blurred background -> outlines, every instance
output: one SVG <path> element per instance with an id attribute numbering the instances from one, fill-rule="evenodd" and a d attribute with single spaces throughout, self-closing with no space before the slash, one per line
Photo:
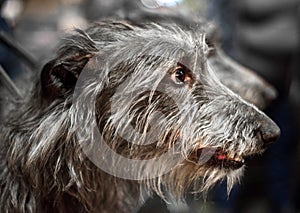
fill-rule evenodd
<path id="1" fill-rule="evenodd" d="M 259 213 L 287 213 L 300 212 L 300 80 L 300 0 L 156 0 L 0 0 L 1 13 L 0 22 L 1 31 L 0 52 L 0 64 L 8 75 L 19 87 L 20 97 L 25 93 L 32 75 L 37 75 L 42 65 L 53 56 L 53 52 L 64 34 L 76 28 L 83 28 L 92 22 L 107 17 L 113 17 L 117 16 L 124 19 L 138 19 L 141 11 L 149 13 L 199 17 L 215 23 L 219 29 L 221 40 L 221 44 L 226 53 L 244 65 L 251 68 L 278 90 L 278 96 L 265 111 L 280 127 L 282 131 L 280 140 L 275 144 L 262 156 L 250 162 L 240 185 L 236 186 L 228 197 L 226 191 L 226 182 L 222 182 L 212 190 L 205 201 L 198 195 L 191 195 L 186 203 L 174 203 L 166 204 L 160 199 L 155 197 L 148 200 L 138 212 L 170 212 L 174 213 L 197 212 L 212 213 L 216 212 Z M 1 85 L 1 112 L 5 111 L 5 102 L 10 94 L 4 92 L 3 81 Z M 6 38 L 20 49 L 23 54 L 12 48 Z"/>

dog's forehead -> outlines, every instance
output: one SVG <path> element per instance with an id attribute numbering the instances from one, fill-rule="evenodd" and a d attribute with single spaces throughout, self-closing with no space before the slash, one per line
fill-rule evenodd
<path id="1" fill-rule="evenodd" d="M 134 38 L 136 34 L 140 39 L 147 41 L 145 42 L 152 41 L 156 42 L 161 45 L 167 44 L 164 46 L 167 50 L 169 48 L 179 48 L 185 52 L 195 52 L 196 49 L 202 46 L 201 50 L 206 44 L 203 38 L 205 33 L 201 31 L 191 31 L 183 29 L 179 26 L 175 24 L 171 24 L 166 26 L 164 25 L 152 24 L 147 26 L 147 28 L 141 28 L 132 34 Z"/>
<path id="2" fill-rule="evenodd" d="M 197 46 L 198 50 L 202 50 L 206 48 L 206 44 L 204 41 L 204 37 L 205 33 L 200 27 L 192 30 L 183 29 L 183 28 L 176 24 L 156 24 L 152 23 L 143 25 L 141 26 L 131 25 L 125 22 L 104 22 L 92 27 L 88 30 L 88 34 L 96 41 L 101 42 L 105 42 L 109 44 L 121 45 L 125 43 L 130 48 L 135 45 L 144 48 L 148 48 L 150 52 L 152 48 L 153 49 L 163 49 L 166 51 L 175 52 L 176 49 L 180 49 L 185 52 L 194 52 Z"/>
<path id="3" fill-rule="evenodd" d="M 205 41 L 205 34 L 201 28 L 193 30 L 186 30 L 175 24 L 162 25 L 156 24 L 148 24 L 144 26 L 134 26 L 121 22 L 122 23 L 101 23 L 92 28 L 88 29 L 87 33 L 96 44 L 100 57 L 105 59 L 109 57 L 111 63 L 116 64 L 138 63 L 140 68 L 151 65 L 155 63 L 160 63 L 163 67 L 167 63 L 172 66 L 179 63 L 190 69 L 189 70 L 198 72 L 198 67 L 206 61 L 206 53 L 208 48 Z"/>

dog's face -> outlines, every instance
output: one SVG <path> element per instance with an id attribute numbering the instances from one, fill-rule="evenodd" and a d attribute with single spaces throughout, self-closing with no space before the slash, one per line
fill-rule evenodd
<path id="1" fill-rule="evenodd" d="M 208 47 L 205 42 L 205 32 L 189 32 L 175 26 L 168 27 L 156 25 L 151 25 L 141 28 L 122 23 L 101 23 L 68 39 L 60 51 L 57 58 L 48 64 L 42 72 L 43 94 L 47 101 L 68 100 L 72 114 L 71 125 L 90 160 L 110 174 L 123 178 L 139 180 L 162 195 L 162 186 L 180 197 L 192 186 L 196 186 L 200 190 L 206 190 L 218 180 L 227 177 L 229 188 L 241 175 L 246 157 L 263 152 L 267 144 L 276 140 L 280 132 L 276 124 L 254 106 L 244 101 L 237 95 L 220 83 L 214 72 L 207 64 Z M 199 177 L 204 177 L 204 182 L 199 181 Z"/>

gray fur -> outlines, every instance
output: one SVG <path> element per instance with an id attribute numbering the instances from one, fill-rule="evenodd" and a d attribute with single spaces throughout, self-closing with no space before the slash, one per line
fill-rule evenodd
<path id="1" fill-rule="evenodd" d="M 207 64 L 208 47 L 205 41 L 204 30 L 194 31 L 185 30 L 175 25 L 168 26 L 151 24 L 142 27 L 132 26 L 127 23 L 107 21 L 96 24 L 85 31 L 80 31 L 65 39 L 55 58 L 45 66 L 41 76 L 29 97 L 13 111 L 2 129 L 0 177 L 0 212 L 130 212 L 138 203 L 141 191 L 153 192 L 164 198 L 169 193 L 177 199 L 182 199 L 191 188 L 196 192 L 205 192 L 219 180 L 227 178 L 228 192 L 243 174 L 244 166 L 234 168 L 224 164 L 216 165 L 208 159 L 202 160 L 208 152 L 213 159 L 217 152 L 223 152 L 232 157 L 245 157 L 264 152 L 266 143 L 277 139 L 280 130 L 265 114 L 220 83 L 214 72 Z M 133 180 L 124 179 L 107 174 L 97 167 L 82 150 L 83 146 L 92 141 L 96 143 L 86 146 L 92 150 L 97 147 L 96 135 L 91 129 L 96 126 L 111 149 L 128 158 L 139 159 L 156 159 L 170 149 L 181 159 L 169 172 L 165 173 L 170 165 L 169 160 L 146 164 L 134 173 L 156 173 L 156 177 Z M 147 136 L 151 114 L 157 111 L 161 112 L 164 128 L 157 131 L 155 143 L 147 144 Z M 184 66 L 190 73 L 191 80 L 177 86 L 174 82 L 174 70 L 179 66 Z M 87 71 L 94 73 L 81 85 L 73 85 L 74 81 Z M 119 158 L 106 161 L 113 167 L 121 163 Z M 124 133 L 132 139 L 132 144 L 120 137 Z M 134 127 L 135 132 L 127 132 L 129 125 Z M 120 107 L 112 110 L 111 105 Z M 159 120 L 151 124 L 161 123 Z"/>

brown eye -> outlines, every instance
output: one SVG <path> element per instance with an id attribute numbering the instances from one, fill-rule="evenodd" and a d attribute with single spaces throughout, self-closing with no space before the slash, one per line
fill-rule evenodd
<path id="1" fill-rule="evenodd" d="M 172 75 L 172 80 L 177 84 L 183 84 L 185 82 L 186 78 L 186 73 L 184 69 L 182 68 L 177 68 L 173 74 Z"/>

